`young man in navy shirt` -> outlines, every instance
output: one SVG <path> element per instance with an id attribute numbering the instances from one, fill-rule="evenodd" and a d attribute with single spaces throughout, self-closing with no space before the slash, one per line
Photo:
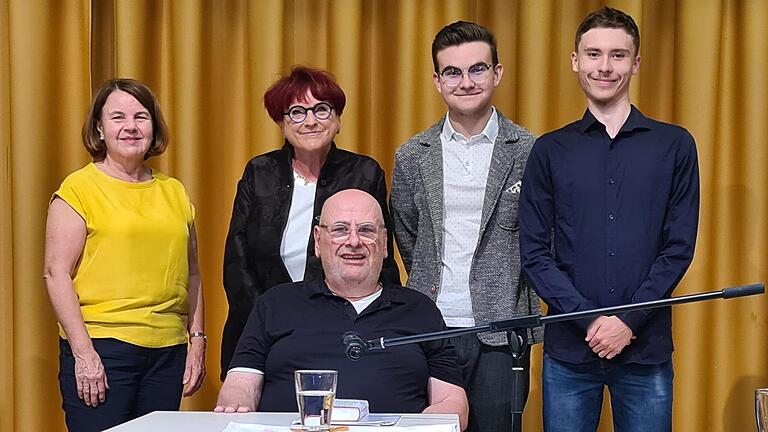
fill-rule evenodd
<path id="1" fill-rule="evenodd" d="M 576 50 L 572 55 L 572 67 L 587 98 L 587 109 L 581 119 L 540 138 L 531 150 L 523 180 L 520 202 L 520 231 L 523 273 L 554 314 L 668 298 L 692 261 L 698 224 L 699 180 L 695 141 L 684 128 L 649 119 L 630 103 L 629 91 L 630 79 L 640 70 L 639 31 L 633 19 L 621 11 L 605 7 L 587 16 L 576 33 Z M 671 431 L 672 385 L 673 381 L 671 311 L 667 308 L 546 325 L 542 376 L 545 432 L 595 431 L 599 422 L 604 385 L 609 388 L 615 429 L 623 431 Z"/>

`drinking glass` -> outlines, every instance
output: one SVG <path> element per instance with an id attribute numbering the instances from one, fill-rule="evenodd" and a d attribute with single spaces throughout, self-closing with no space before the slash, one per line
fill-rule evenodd
<path id="1" fill-rule="evenodd" d="M 338 372 L 334 370 L 295 370 L 295 386 L 301 429 L 309 431 L 329 431 L 333 403 L 336 391 Z"/>
<path id="2" fill-rule="evenodd" d="M 768 388 L 755 389 L 755 412 L 757 428 L 758 432 L 768 432 Z"/>

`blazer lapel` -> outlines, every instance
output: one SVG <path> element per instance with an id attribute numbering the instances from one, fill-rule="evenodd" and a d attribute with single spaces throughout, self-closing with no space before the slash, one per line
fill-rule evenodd
<path id="1" fill-rule="evenodd" d="M 486 185 L 483 209 L 481 218 L 480 233 L 480 240 L 482 238 L 488 223 L 492 215 L 506 183 L 506 180 L 513 168 L 517 158 L 517 149 L 514 143 L 518 141 L 519 137 L 515 131 L 511 122 L 498 111 L 499 132 L 495 142 Z"/>
<path id="2" fill-rule="evenodd" d="M 442 251 L 443 213 L 443 174 L 442 145 L 440 136 L 444 119 L 433 126 L 424 133 L 421 143 L 426 148 L 423 156 L 419 161 L 420 172 L 425 190 L 429 209 L 429 213 L 433 228 L 434 242 L 438 251 Z"/>

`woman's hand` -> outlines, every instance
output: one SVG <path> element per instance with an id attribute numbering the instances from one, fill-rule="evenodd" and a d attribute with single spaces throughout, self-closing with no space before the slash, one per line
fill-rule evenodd
<path id="1" fill-rule="evenodd" d="M 106 391 L 109 387 L 105 370 L 99 355 L 93 348 L 81 354 L 73 353 L 75 361 L 74 371 L 78 396 L 88 407 L 97 407 L 100 403 L 104 403 L 106 399 Z"/>
<path id="2" fill-rule="evenodd" d="M 206 343 L 205 339 L 198 337 L 194 337 L 190 339 L 186 360 L 186 364 L 183 379 L 183 383 L 185 387 L 183 394 L 185 398 L 194 394 L 202 385 L 205 374 L 205 355 Z"/>

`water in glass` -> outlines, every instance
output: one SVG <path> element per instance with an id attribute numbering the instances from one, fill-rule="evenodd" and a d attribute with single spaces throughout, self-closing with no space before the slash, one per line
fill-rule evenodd
<path id="1" fill-rule="evenodd" d="M 299 418 L 303 429 L 310 431 L 326 431 L 330 429 L 330 422 L 333 402 L 335 398 L 338 371 L 328 370 L 296 370 L 295 375 L 295 383 Z"/>

